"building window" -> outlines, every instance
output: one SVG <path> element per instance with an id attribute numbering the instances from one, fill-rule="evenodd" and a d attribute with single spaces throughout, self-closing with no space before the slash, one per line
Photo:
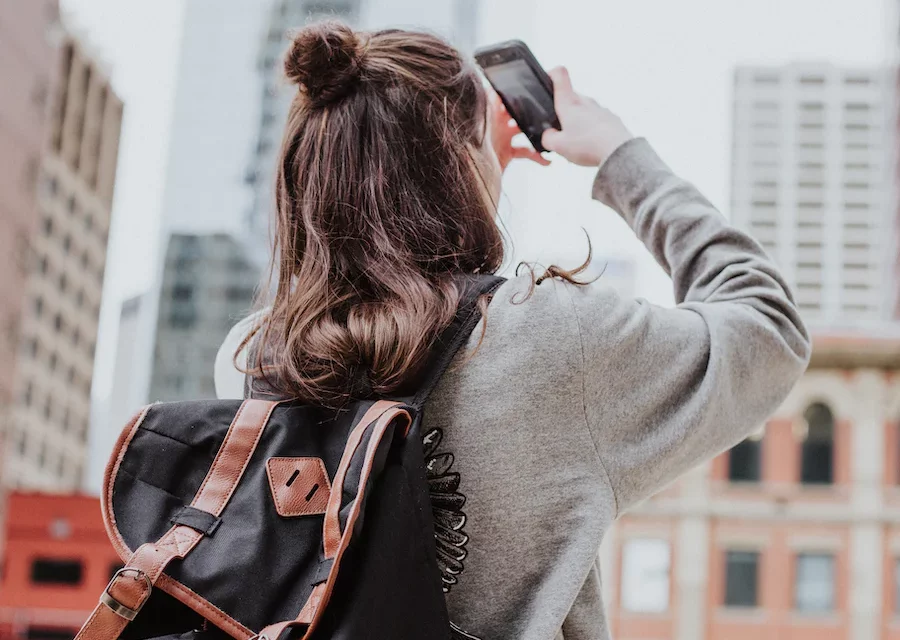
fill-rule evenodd
<path id="1" fill-rule="evenodd" d="M 51 236 L 53 232 L 54 225 L 52 217 L 51 218 L 49 215 L 44 218 L 43 223 L 44 234 L 47 236 Z"/>
<path id="2" fill-rule="evenodd" d="M 49 627 L 44 627 L 34 626 L 27 629 L 25 635 L 26 640 L 71 640 L 78 633 L 77 629 Z"/>
<path id="3" fill-rule="evenodd" d="M 626 542 L 623 549 L 622 566 L 622 605 L 626 611 L 641 613 L 663 613 L 669 608 L 670 544 L 664 539 L 631 539 Z"/>
<path id="4" fill-rule="evenodd" d="M 832 554 L 814 553 L 802 553 L 797 556 L 796 563 L 795 594 L 795 609 L 802 613 L 825 613 L 834 610 L 835 589 L 834 578 L 834 558 Z"/>
<path id="5" fill-rule="evenodd" d="M 760 437 L 751 436 L 738 444 L 729 451 L 729 482 L 759 482 L 761 474 L 761 444 Z"/>
<path id="6" fill-rule="evenodd" d="M 33 584 L 60 585 L 78 585 L 82 582 L 83 566 L 80 560 L 64 559 L 55 559 L 37 558 L 32 562 L 31 571 L 31 580 Z"/>
<path id="7" fill-rule="evenodd" d="M 814 403 L 804 412 L 805 433 L 801 434 L 803 438 L 801 452 L 801 480 L 802 484 L 825 485 L 833 483 L 834 431 L 834 419 L 831 410 L 825 405 L 821 403 Z"/>
<path id="8" fill-rule="evenodd" d="M 183 284 L 175 284 L 172 289 L 172 299 L 178 301 L 188 301 L 192 299 L 193 295 L 193 288 L 191 285 Z"/>
<path id="9" fill-rule="evenodd" d="M 725 555 L 725 584 L 724 605 L 730 607 L 756 607 L 758 603 L 758 581 L 759 551 L 727 551 Z"/>

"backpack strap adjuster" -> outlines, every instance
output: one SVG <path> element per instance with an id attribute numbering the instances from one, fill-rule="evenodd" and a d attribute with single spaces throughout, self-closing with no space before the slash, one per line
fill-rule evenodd
<path id="1" fill-rule="evenodd" d="M 101 596 L 100 601 L 117 615 L 129 621 L 133 621 L 147 601 L 153 588 L 153 584 L 150 578 L 143 570 L 131 567 L 125 567 L 116 571 Z M 136 581 L 142 579 L 146 582 L 146 591 L 142 591 L 140 599 L 135 607 L 130 607 L 124 604 L 111 595 L 110 591 L 113 587 L 117 579 L 128 574 L 134 574 L 132 579 Z"/>

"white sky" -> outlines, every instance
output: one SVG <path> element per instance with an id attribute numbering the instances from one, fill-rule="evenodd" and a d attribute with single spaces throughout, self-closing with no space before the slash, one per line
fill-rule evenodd
<path id="1" fill-rule="evenodd" d="M 647 137 L 675 170 L 695 182 L 716 205 L 727 206 L 730 156 L 731 76 L 734 65 L 823 59 L 838 64 L 879 65 L 892 50 L 885 9 L 897 0 L 483 0 L 481 43 L 511 38 L 525 39 L 544 66 L 569 65 L 576 87 L 619 113 L 635 134 Z M 71 22 L 112 69 L 114 85 L 126 104 L 99 344 L 95 397 L 108 394 L 119 307 L 123 299 L 147 289 L 155 269 L 169 119 L 174 90 L 182 5 L 186 0 L 61 0 Z M 667 282 L 616 216 L 588 199 L 592 172 L 571 167 L 559 159 L 551 169 L 524 166 L 511 169 L 506 184 L 508 223 L 518 258 L 579 259 L 585 247 L 580 226 L 589 230 L 597 255 L 638 258 L 638 293 L 662 303 L 669 299 Z"/>

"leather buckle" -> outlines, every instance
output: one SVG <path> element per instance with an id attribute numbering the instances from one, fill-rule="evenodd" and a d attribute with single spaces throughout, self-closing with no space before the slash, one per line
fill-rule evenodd
<path id="1" fill-rule="evenodd" d="M 100 602 L 104 604 L 116 614 L 125 619 L 131 622 L 136 617 L 148 599 L 153 587 L 150 577 L 143 570 L 127 567 L 125 567 L 116 571 L 100 598 Z M 127 574 L 134 574 L 132 579 L 136 581 L 142 579 L 146 582 L 147 588 L 147 593 L 142 599 L 136 608 L 131 608 L 123 604 L 117 600 L 109 593 L 116 579 Z"/>

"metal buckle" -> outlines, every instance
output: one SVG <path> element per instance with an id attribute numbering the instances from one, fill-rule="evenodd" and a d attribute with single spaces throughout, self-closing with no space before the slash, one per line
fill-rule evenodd
<path id="1" fill-rule="evenodd" d="M 134 568 L 125 567 L 116 571 L 100 598 L 100 602 L 104 604 L 116 614 L 125 619 L 131 622 L 136 617 L 148 599 L 153 587 L 153 583 L 149 577 L 144 571 Z M 147 586 L 147 594 L 135 609 L 130 608 L 118 601 L 110 595 L 110 590 L 117 578 L 126 574 L 134 574 L 132 579 L 136 581 L 143 578 Z"/>

